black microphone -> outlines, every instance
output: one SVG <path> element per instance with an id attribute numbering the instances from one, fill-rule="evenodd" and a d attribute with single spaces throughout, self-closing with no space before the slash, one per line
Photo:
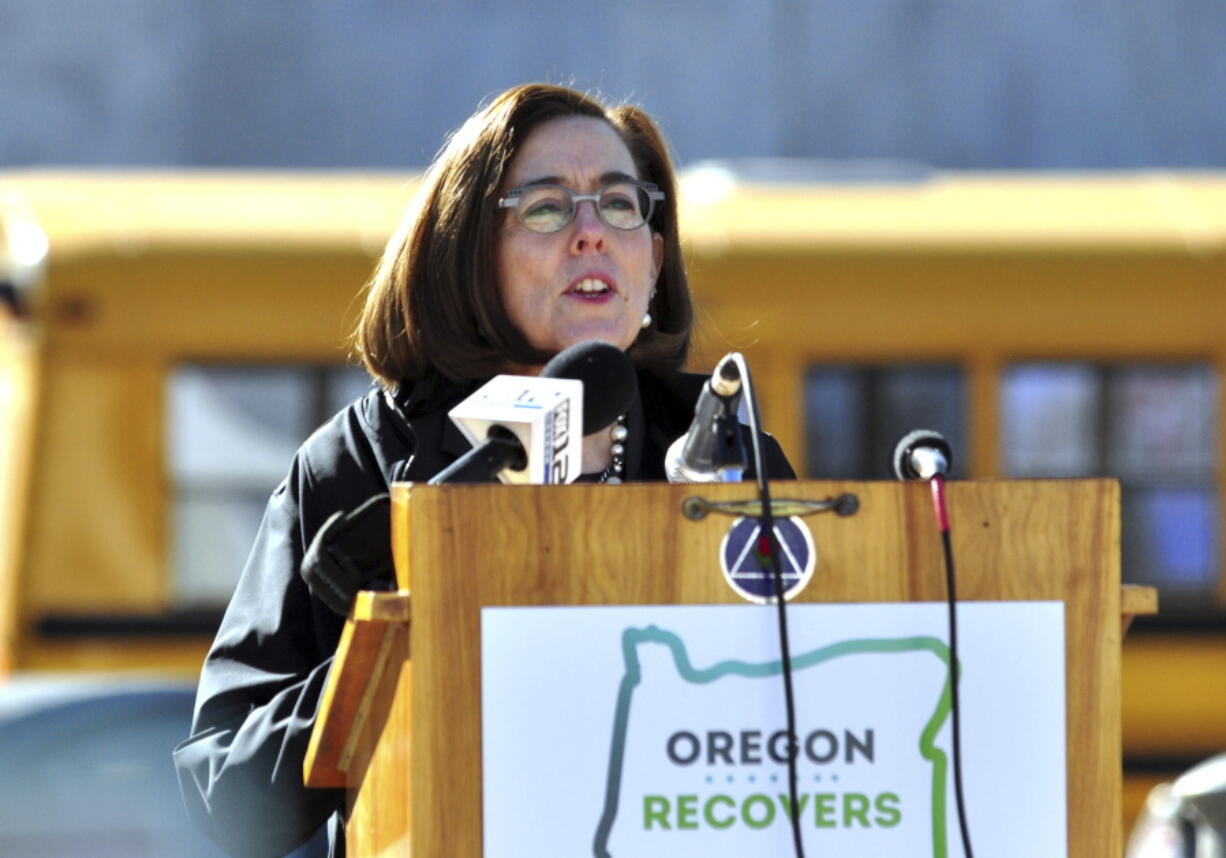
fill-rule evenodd
<path id="1" fill-rule="evenodd" d="M 541 377 L 578 380 L 583 383 L 585 396 L 583 405 L 582 428 L 584 434 L 591 434 L 609 426 L 632 407 L 638 392 L 638 378 L 633 363 L 623 351 L 612 345 L 598 340 L 587 340 L 565 349 L 548 362 L 542 371 Z"/>
<path id="2" fill-rule="evenodd" d="M 934 514 L 941 541 L 945 564 L 948 618 L 952 756 L 955 800 L 964 855 L 973 858 L 965 805 L 962 772 L 960 685 L 956 670 L 959 664 L 956 605 L 958 600 L 950 524 L 945 495 L 945 479 L 952 464 L 952 451 L 948 442 L 938 431 L 921 429 L 906 434 L 895 447 L 893 459 L 894 472 L 900 480 L 921 480 L 927 482 L 931 491 Z"/>
<path id="3" fill-rule="evenodd" d="M 895 447 L 893 458 L 893 470 L 899 480 L 929 480 L 938 475 L 947 476 L 952 464 L 952 452 L 948 441 L 937 431 L 925 429 L 917 429 L 903 436 Z"/>
<path id="4" fill-rule="evenodd" d="M 515 482 L 571 482 L 578 474 L 577 466 L 571 473 L 567 463 L 578 462 L 579 438 L 607 427 L 630 408 L 637 395 L 637 374 L 628 356 L 614 345 L 591 339 L 565 349 L 548 362 L 538 378 L 498 376 L 453 411 L 452 417 L 471 438 L 474 428 L 486 426 L 484 439 L 466 454 L 433 477 L 428 484 L 490 482 L 502 475 Z M 502 421 L 488 424 L 492 410 L 483 410 L 492 390 L 499 401 L 517 390 L 516 381 L 525 389 L 540 379 L 578 381 L 582 384 L 582 415 L 575 421 L 568 398 L 558 398 L 543 420 Z M 559 452 L 574 442 L 565 459 Z M 545 475 L 534 480 L 531 474 Z"/>
<path id="5" fill-rule="evenodd" d="M 710 378 L 704 385 L 695 408 L 695 415 L 688 431 L 670 445 L 665 458 L 665 470 L 670 483 L 741 482 L 746 463 L 746 455 L 739 428 L 738 411 L 742 390 L 742 381 L 736 353 L 730 353 L 721 360 Z"/>

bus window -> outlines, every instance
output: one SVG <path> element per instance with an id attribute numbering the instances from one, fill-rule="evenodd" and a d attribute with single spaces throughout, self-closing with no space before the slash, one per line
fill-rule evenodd
<path id="1" fill-rule="evenodd" d="M 902 364 L 875 366 L 810 365 L 804 379 L 807 475 L 823 479 L 880 479 L 893 477 L 891 460 L 895 443 L 906 433 L 917 428 L 935 429 L 946 436 L 955 450 L 965 450 L 965 386 L 963 370 L 956 365 Z M 953 475 L 965 476 L 965 457 L 954 456 Z"/>
<path id="2" fill-rule="evenodd" d="M 1007 476 L 1028 477 L 1112 476 L 1120 479 L 1123 491 L 1122 508 L 1123 578 L 1130 582 L 1160 585 L 1167 595 L 1204 593 L 1216 587 L 1220 550 L 1216 483 L 1218 467 L 1216 428 L 1218 417 L 1217 382 L 1212 368 L 1205 364 L 1139 364 L 1027 363 L 1010 366 L 1001 378 L 1002 463 Z"/>
<path id="3" fill-rule="evenodd" d="M 1099 421 L 1101 402 L 1099 377 L 1095 368 L 1078 364 L 1037 364 L 1012 366 L 1003 376 L 1001 388 L 1002 465 L 1006 474 L 1016 477 L 1074 477 L 1095 474 L 1099 469 L 1098 452 L 1101 447 Z"/>
<path id="4" fill-rule="evenodd" d="M 226 365 L 181 365 L 169 376 L 167 442 L 171 532 L 169 542 L 173 568 L 171 591 L 175 608 L 222 606 L 229 600 L 254 539 L 268 495 L 284 477 L 297 448 L 314 428 L 369 389 L 369 378 L 361 369 L 346 367 Z"/>

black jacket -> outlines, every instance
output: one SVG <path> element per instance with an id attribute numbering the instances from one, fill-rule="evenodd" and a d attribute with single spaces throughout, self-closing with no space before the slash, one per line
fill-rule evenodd
<path id="1" fill-rule="evenodd" d="M 288 475 L 271 496 L 251 555 L 202 669 L 191 736 L 173 751 L 187 810 L 198 827 L 237 856 L 277 856 L 296 848 L 327 820 L 333 856 L 343 856 L 343 789 L 308 789 L 302 785 L 302 767 L 317 708 L 344 621 L 311 594 L 298 573 L 305 551 L 322 525 L 334 512 L 352 510 L 373 495 L 387 491 L 393 467 L 407 459 L 406 480 L 426 481 L 471 447 L 446 413 L 477 386 L 430 379 L 405 388 L 394 397 L 375 390 L 342 411 L 309 438 L 295 456 Z M 688 427 L 705 376 L 681 374 L 663 378 L 641 372 L 638 404 L 627 414 L 626 480 L 664 480 L 664 451 Z M 768 474 L 775 479 L 795 477 L 779 446 L 772 441 L 765 452 Z"/>

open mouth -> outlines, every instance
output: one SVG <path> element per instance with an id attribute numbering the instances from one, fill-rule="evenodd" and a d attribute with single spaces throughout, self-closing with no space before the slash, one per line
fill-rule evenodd
<path id="1" fill-rule="evenodd" d="M 586 278 L 576 283 L 572 286 L 570 291 L 574 294 L 584 297 L 600 297 L 613 294 L 613 290 L 611 286 L 603 280 L 596 278 Z"/>

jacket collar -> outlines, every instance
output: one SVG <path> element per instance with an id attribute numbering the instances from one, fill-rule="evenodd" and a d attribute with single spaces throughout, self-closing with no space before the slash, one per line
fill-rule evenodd
<path id="1" fill-rule="evenodd" d="M 479 387 L 482 382 L 476 381 L 453 382 L 438 374 L 432 374 L 421 380 L 401 382 L 388 397 L 395 411 L 406 421 L 416 427 L 415 434 L 420 434 L 428 420 L 422 418 L 435 417 L 441 420 L 436 448 L 448 458 L 453 461 L 471 449 L 471 445 L 456 424 L 447 417 L 447 412 Z M 435 447 L 428 438 L 416 437 L 416 446 Z"/>

